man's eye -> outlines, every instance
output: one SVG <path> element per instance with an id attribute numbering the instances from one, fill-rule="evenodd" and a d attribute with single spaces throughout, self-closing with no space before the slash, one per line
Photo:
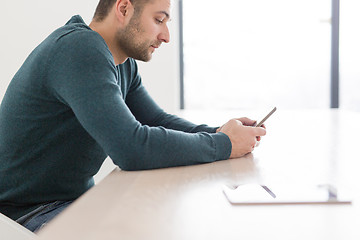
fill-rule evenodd
<path id="1" fill-rule="evenodd" d="M 160 24 L 164 23 L 162 22 L 164 21 L 160 19 L 156 19 L 156 22 Z"/>

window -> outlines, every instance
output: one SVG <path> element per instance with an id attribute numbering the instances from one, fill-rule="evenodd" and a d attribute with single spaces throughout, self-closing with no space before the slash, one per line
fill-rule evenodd
<path id="1" fill-rule="evenodd" d="M 330 104 L 330 71 L 331 37 L 331 0 L 255 0 L 251 1 L 239 0 L 222 0 L 221 2 L 212 0 L 199 0 L 193 1 L 183 0 L 183 25 L 184 79 L 185 109 L 212 108 L 231 109 L 275 106 L 286 108 L 328 108 Z M 356 84 L 359 90 L 360 83 Z"/>
<path id="2" fill-rule="evenodd" d="M 346 109 L 360 111 L 360 96 L 359 92 L 360 88 L 360 23 L 360 17 L 359 13 L 360 5 L 360 0 L 346 0 L 339 2 L 341 3 L 340 8 L 340 107 Z"/>

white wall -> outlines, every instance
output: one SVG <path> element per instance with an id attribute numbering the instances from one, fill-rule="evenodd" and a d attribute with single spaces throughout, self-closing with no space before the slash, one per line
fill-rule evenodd
<path id="1" fill-rule="evenodd" d="M 11 79 L 25 59 L 34 48 L 54 30 L 60 26 L 64 25 L 73 15 L 80 14 L 84 19 L 86 23 L 90 23 L 97 4 L 99 0 L 64 0 L 60 1 L 42 0 L 19 0 L 15 1 L 1 1 L 0 6 L 1 11 L 0 18 L 1 25 L 0 38 L 0 102 Z M 174 14 L 172 23 L 170 23 L 170 31 L 172 35 L 172 40 L 170 44 L 165 44 L 154 53 L 153 60 L 148 63 L 139 63 L 139 68 L 145 85 L 150 93 L 160 106 L 169 112 L 175 112 L 179 107 L 179 75 L 177 29 L 178 24 L 177 7 L 174 3 Z"/>

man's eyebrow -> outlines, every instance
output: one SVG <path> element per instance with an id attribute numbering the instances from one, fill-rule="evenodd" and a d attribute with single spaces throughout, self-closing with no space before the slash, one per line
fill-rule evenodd
<path id="1" fill-rule="evenodd" d="M 170 14 L 168 12 L 164 11 L 159 11 L 156 13 L 160 14 L 164 14 L 166 17 L 166 18 L 170 19 Z"/>

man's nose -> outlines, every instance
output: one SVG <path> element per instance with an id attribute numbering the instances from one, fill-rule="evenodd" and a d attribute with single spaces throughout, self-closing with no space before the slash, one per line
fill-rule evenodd
<path id="1" fill-rule="evenodd" d="M 159 34 L 158 39 L 165 43 L 169 43 L 170 39 L 170 35 L 169 30 L 167 26 L 165 26 L 163 31 Z"/>

